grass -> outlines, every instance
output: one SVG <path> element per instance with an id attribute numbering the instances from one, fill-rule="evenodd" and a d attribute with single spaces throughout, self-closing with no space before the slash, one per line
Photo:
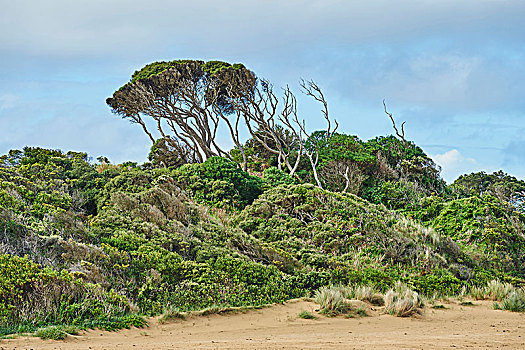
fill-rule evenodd
<path id="1" fill-rule="evenodd" d="M 310 319 L 314 320 L 318 318 L 317 317 L 311 313 L 305 310 L 302 310 L 298 315 L 299 318 L 306 319 Z"/>
<path id="2" fill-rule="evenodd" d="M 349 310 L 349 305 L 345 301 L 343 294 L 337 286 L 336 288 L 330 287 L 321 287 L 315 294 L 314 298 L 315 302 L 319 304 L 321 309 L 320 313 L 324 314 L 328 316 L 335 316 L 340 314 L 345 313 Z"/>
<path id="3" fill-rule="evenodd" d="M 36 331 L 34 335 L 44 340 L 48 339 L 57 340 L 61 340 L 65 339 L 68 334 L 73 335 L 78 335 L 80 330 L 74 326 L 48 326 L 50 327 L 41 328 Z"/>
<path id="4" fill-rule="evenodd" d="M 512 284 L 499 281 L 500 280 L 490 280 L 485 287 L 472 287 L 470 291 L 470 296 L 477 300 L 485 300 L 502 301 L 510 294 L 516 289 Z"/>
<path id="5" fill-rule="evenodd" d="M 384 301 L 383 297 L 377 290 L 375 286 L 371 285 L 364 285 L 360 286 L 356 285 L 352 286 L 348 286 L 339 285 L 331 288 L 338 290 L 342 294 L 344 298 L 349 299 L 354 299 L 369 303 L 373 305 L 380 306 L 384 306 Z"/>
<path id="6" fill-rule="evenodd" d="M 173 307 L 167 308 L 165 312 L 161 316 L 159 319 L 159 323 L 165 323 L 171 320 L 176 320 L 178 319 L 183 320 L 188 317 L 195 316 L 207 316 L 215 314 L 220 314 L 237 313 L 241 312 L 244 313 L 251 310 L 261 309 L 272 305 L 271 304 L 267 305 L 263 305 L 245 306 L 235 307 L 227 306 L 213 305 L 204 309 L 189 311 L 182 312 L 177 308 Z"/>
<path id="7" fill-rule="evenodd" d="M 422 300 L 418 293 L 412 290 L 406 285 L 398 281 L 393 288 L 386 293 L 384 298 L 385 302 L 385 311 L 392 315 L 400 317 L 406 317 L 421 313 L 421 309 L 424 305 Z"/>
<path id="8" fill-rule="evenodd" d="M 473 302 L 469 301 L 464 301 L 459 304 L 462 306 L 475 306 L 475 304 Z"/>
<path id="9" fill-rule="evenodd" d="M 502 302 L 501 304 L 494 303 L 495 309 L 501 309 L 510 311 L 515 312 L 525 312 L 525 290 L 521 289 L 516 289 L 509 294 Z"/>
<path id="10" fill-rule="evenodd" d="M 433 305 L 432 308 L 435 309 L 447 309 L 444 305 L 440 304 L 438 305 Z"/>
<path id="11" fill-rule="evenodd" d="M 167 321 L 179 319 L 184 320 L 186 317 L 185 313 L 181 312 L 178 308 L 173 307 L 169 307 L 161 316 L 158 321 L 162 324 L 167 322 Z"/>

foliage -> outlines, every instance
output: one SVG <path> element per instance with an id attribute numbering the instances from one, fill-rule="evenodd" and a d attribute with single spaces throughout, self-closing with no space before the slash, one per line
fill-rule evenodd
<path id="1" fill-rule="evenodd" d="M 525 312 L 525 291 L 522 289 L 516 289 L 509 294 L 503 301 L 500 307 L 501 309 L 516 312 Z"/>
<path id="2" fill-rule="evenodd" d="M 479 172 L 460 176 L 451 186 L 459 196 L 468 197 L 473 195 L 480 196 L 488 194 L 511 204 L 518 210 L 524 213 L 525 209 L 525 182 L 505 173 L 501 170 L 490 174 Z"/>
<path id="3" fill-rule="evenodd" d="M 262 191 L 262 182 L 259 177 L 250 176 L 239 168 L 236 163 L 232 162 L 220 157 L 213 157 L 201 164 L 188 164 L 176 170 L 174 176 L 183 187 L 192 193 L 194 197 L 201 202 L 220 207 L 233 208 L 241 208 L 252 202 Z"/>
<path id="4" fill-rule="evenodd" d="M 216 311 L 268 304 L 315 293 L 331 315 L 341 312 L 351 315 L 359 313 L 346 302 L 352 298 L 376 305 L 386 303 L 393 314 L 405 315 L 420 310 L 421 295 L 454 295 L 468 287 L 476 295 L 518 305 L 520 300 L 513 293 L 524 278 L 523 231 L 525 220 L 515 207 L 496 197 L 487 194 L 453 199 L 459 192 L 430 192 L 440 184 L 432 179 L 435 174 L 430 163 L 418 160 L 422 151 L 410 143 L 405 146 L 390 138 L 364 142 L 357 138 L 336 134 L 332 140 L 316 139 L 341 151 L 345 158 L 322 147 L 322 160 L 327 167 L 333 161 L 350 162 L 366 178 L 357 194 L 331 192 L 300 181 L 309 178 L 304 171 L 298 178 L 262 163 L 257 177 L 245 172 L 234 162 L 214 156 L 201 164 L 140 166 L 132 163 L 91 165 L 85 153 L 31 148 L 11 151 L 0 160 L 0 246 L 0 334 L 41 329 L 52 338 L 65 336 L 67 326 L 113 330 L 126 327 L 147 325 L 143 316 L 164 314 L 167 319 L 198 310 Z M 406 286 L 388 291 L 395 281 L 402 281 Z M 421 166 L 415 168 L 407 167 L 406 161 Z"/>

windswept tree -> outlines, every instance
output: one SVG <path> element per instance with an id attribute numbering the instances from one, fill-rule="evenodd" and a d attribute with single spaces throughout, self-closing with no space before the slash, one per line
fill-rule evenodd
<path id="1" fill-rule="evenodd" d="M 242 155 L 244 169 L 247 170 L 247 157 L 240 137 L 241 129 L 244 125 L 253 139 L 268 152 L 276 156 L 279 169 L 286 169 L 292 177 L 296 172 L 303 154 L 309 159 L 318 186 L 322 187 L 317 173 L 318 153 L 315 145 L 305 146 L 310 135 L 306 129 L 304 121 L 299 119 L 297 112 L 297 99 L 288 86 L 284 88 L 282 98 L 274 92 L 273 87 L 268 81 L 256 78 L 255 74 L 242 65 L 216 61 L 205 62 L 201 61 L 181 60 L 177 61 L 153 63 L 134 73 L 130 82 L 120 88 L 106 102 L 116 114 L 140 125 L 154 145 L 161 145 L 163 150 L 175 150 L 189 159 L 203 162 L 214 155 L 231 159 L 231 153 L 225 151 L 218 143 L 218 132 L 227 130 L 233 143 Z M 320 89 L 314 82 L 302 82 L 303 92 L 323 104 L 323 115 L 328 124 L 326 135 L 333 133 L 328 115 L 327 103 Z M 161 135 L 160 143 L 155 138 L 156 133 Z"/>
<path id="2" fill-rule="evenodd" d="M 205 62 L 201 61 L 180 60 L 176 61 L 153 63 L 134 73 L 130 82 L 120 88 L 106 101 L 115 113 L 132 122 L 139 124 L 154 144 L 157 142 L 151 127 L 155 128 L 165 142 L 175 149 L 179 149 L 182 143 L 201 163 L 212 156 L 229 157 L 228 153 L 217 144 L 217 135 L 220 125 L 224 124 L 228 130 L 235 145 L 242 148 L 239 136 L 239 127 L 240 117 L 234 113 L 229 100 L 236 83 L 243 83 L 243 88 L 256 84 L 256 76 L 241 64 L 232 64 L 216 61 Z"/>

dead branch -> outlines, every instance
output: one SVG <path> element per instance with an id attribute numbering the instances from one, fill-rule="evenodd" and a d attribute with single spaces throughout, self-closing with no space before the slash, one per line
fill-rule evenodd
<path id="1" fill-rule="evenodd" d="M 392 114 L 387 111 L 385 100 L 383 100 L 383 104 L 385 113 L 388 115 L 392 123 L 392 124 L 397 136 L 402 140 L 404 146 L 406 143 L 405 136 L 404 125 L 406 122 L 407 121 L 403 121 L 401 125 L 401 134 L 399 131 L 397 127 L 394 119 Z"/>

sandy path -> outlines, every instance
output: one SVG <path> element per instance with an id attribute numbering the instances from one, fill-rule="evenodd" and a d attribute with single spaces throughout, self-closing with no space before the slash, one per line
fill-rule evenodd
<path id="1" fill-rule="evenodd" d="M 292 301 L 285 304 L 245 313 L 191 318 L 162 325 L 151 319 L 149 328 L 125 330 L 117 332 L 88 331 L 77 337 L 70 336 L 64 341 L 45 341 L 29 337 L 0 341 L 0 349 L 82 349 L 89 350 L 112 349 L 426 349 L 464 348 L 477 349 L 525 349 L 525 314 L 493 310 L 491 302 L 474 302 L 477 306 L 461 306 L 455 303 L 445 304 L 448 309 L 444 310 L 426 308 L 423 316 L 416 318 L 399 318 L 386 315 L 353 319 L 320 317 L 316 320 L 303 320 L 296 316 L 302 310 L 313 311 L 318 305 L 303 301 Z"/>

